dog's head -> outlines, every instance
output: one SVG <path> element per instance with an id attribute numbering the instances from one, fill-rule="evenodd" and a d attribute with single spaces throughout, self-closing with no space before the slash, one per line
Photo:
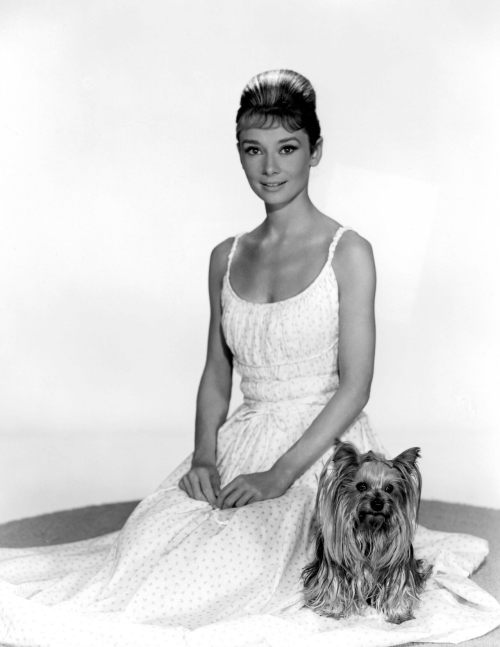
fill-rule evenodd
<path id="1" fill-rule="evenodd" d="M 328 545 L 338 554 L 350 552 L 354 560 L 356 554 L 383 550 L 384 543 L 404 551 L 410 545 L 416 528 L 421 488 L 421 478 L 417 463 L 420 452 L 419 448 L 408 449 L 391 460 L 371 451 L 362 454 L 350 443 L 338 442 L 331 461 L 326 464 L 320 477 L 316 507 L 316 521 Z"/>
<path id="2" fill-rule="evenodd" d="M 402 513 L 406 514 L 409 518 L 416 521 L 421 489 L 421 479 L 416 460 L 420 454 L 419 448 L 414 447 L 403 452 L 390 461 L 371 451 L 361 455 L 352 444 L 338 442 L 333 457 L 333 470 L 332 477 L 335 482 L 338 496 L 343 497 L 351 512 L 351 520 L 360 528 L 374 532 L 388 528 L 393 520 Z"/>

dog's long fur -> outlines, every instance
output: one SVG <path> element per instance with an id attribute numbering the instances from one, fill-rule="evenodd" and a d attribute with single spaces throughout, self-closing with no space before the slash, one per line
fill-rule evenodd
<path id="1" fill-rule="evenodd" d="M 412 611 L 431 569 L 414 558 L 412 542 L 416 527 L 421 488 L 421 476 L 416 463 L 420 453 L 419 448 L 410 448 L 390 461 L 371 451 L 361 455 L 351 444 L 339 442 L 332 458 L 321 473 L 316 503 L 314 528 L 315 540 L 315 558 L 303 571 L 306 604 L 319 613 L 339 618 L 360 612 L 368 606 L 375 608 L 390 622 L 400 623 L 413 617 Z"/>

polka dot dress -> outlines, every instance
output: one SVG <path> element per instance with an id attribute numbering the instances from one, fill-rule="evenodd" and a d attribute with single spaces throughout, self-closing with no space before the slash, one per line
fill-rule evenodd
<path id="1" fill-rule="evenodd" d="M 339 621 L 320 617 L 303 607 L 300 572 L 308 560 L 310 528 L 318 475 L 330 451 L 279 498 L 252 504 L 238 509 L 219 510 L 188 497 L 176 484 L 190 465 L 190 456 L 149 496 L 142 501 L 119 532 L 71 544 L 25 549 L 0 549 L 0 643 L 46 647 L 209 646 L 310 645 L 337 644 L 369 647 L 442 637 L 454 626 L 454 638 L 467 628 L 468 638 L 500 623 L 498 604 L 466 578 L 484 557 L 488 547 L 480 539 L 419 530 L 415 549 L 439 566 L 438 577 L 431 581 L 416 619 L 397 627 L 371 615 Z M 218 431 L 218 464 L 223 486 L 239 474 L 266 470 L 299 438 L 338 388 L 338 289 L 331 261 L 344 227 L 334 235 L 324 267 L 313 283 L 297 296 L 271 304 L 251 303 L 239 297 L 231 287 L 230 268 L 240 237 L 235 237 L 222 287 L 222 327 L 242 381 L 243 403 Z M 364 452 L 370 449 L 385 453 L 362 413 L 342 436 Z"/>

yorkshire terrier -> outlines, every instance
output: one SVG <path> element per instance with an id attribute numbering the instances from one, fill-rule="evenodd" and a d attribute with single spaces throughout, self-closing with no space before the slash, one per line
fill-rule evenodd
<path id="1" fill-rule="evenodd" d="M 351 444 L 339 442 L 332 458 L 325 466 L 320 476 L 313 528 L 315 539 L 315 557 L 303 571 L 306 605 L 318 613 L 336 618 L 345 617 L 371 607 L 381 613 L 387 621 L 398 624 L 414 617 L 412 611 L 432 569 L 414 557 L 412 542 L 416 528 L 421 489 L 421 476 L 416 463 L 421 451 L 415 447 L 404 451 L 391 461 L 371 451 L 361 454 Z"/>

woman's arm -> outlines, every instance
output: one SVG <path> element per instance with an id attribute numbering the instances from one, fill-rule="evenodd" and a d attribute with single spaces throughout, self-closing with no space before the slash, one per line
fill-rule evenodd
<path id="1" fill-rule="evenodd" d="M 195 427 L 195 444 L 191 468 L 178 484 L 192 498 L 209 501 L 213 506 L 219 491 L 220 481 L 216 466 L 217 431 L 226 419 L 231 395 L 232 377 L 232 355 L 224 339 L 221 324 L 221 293 L 222 281 L 226 268 L 227 259 L 232 242 L 230 238 L 216 247 L 211 253 L 209 272 L 210 319 L 205 367 L 202 374 L 197 396 Z"/>
<path id="2" fill-rule="evenodd" d="M 297 442 L 279 458 L 269 471 L 239 476 L 221 491 L 216 504 L 222 507 L 228 507 L 279 496 L 316 461 L 320 458 L 353 421 L 368 401 L 373 373 L 375 346 L 374 302 L 376 282 L 375 266 L 370 244 L 354 232 L 346 232 L 339 242 L 333 261 L 339 292 L 339 387 L 335 394 Z"/>

